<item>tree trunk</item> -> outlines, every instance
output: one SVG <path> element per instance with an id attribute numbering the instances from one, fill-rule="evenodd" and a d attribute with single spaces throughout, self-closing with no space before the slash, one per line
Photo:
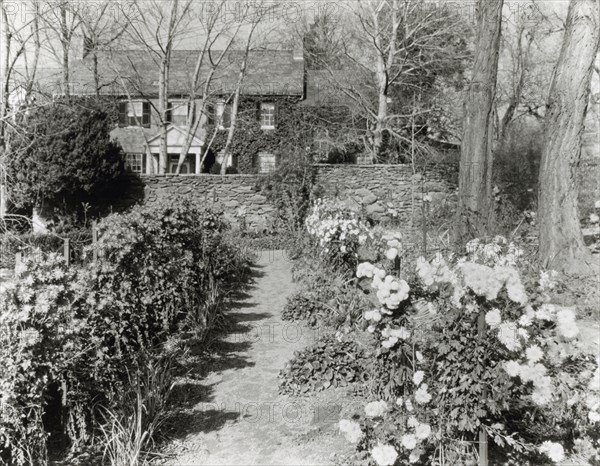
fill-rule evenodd
<path id="1" fill-rule="evenodd" d="M 562 47 L 550 90 L 539 181 L 539 219 L 540 237 L 539 254 L 541 265 L 548 268 L 568 272 L 589 271 L 592 263 L 590 253 L 584 245 L 580 224 L 578 208 L 577 172 L 581 154 L 582 137 L 590 90 L 590 83 L 594 61 L 598 53 L 600 37 L 600 25 L 598 3 L 593 0 L 571 0 Z"/>
<path id="2" fill-rule="evenodd" d="M 493 130 L 493 106 L 496 92 L 503 0 L 478 0 L 478 30 L 474 65 L 471 81 L 465 103 L 465 117 L 461 153 L 459 184 L 459 241 L 475 236 L 480 236 L 487 231 L 489 213 L 492 209 L 491 200 L 491 175 Z"/>
<path id="3" fill-rule="evenodd" d="M 162 62 L 161 61 L 159 83 L 159 97 L 158 108 L 160 116 L 159 120 L 160 128 L 159 170 L 159 174 L 165 174 L 167 170 L 168 153 L 167 144 L 167 124 L 166 120 L 168 105 L 168 85 L 169 65 L 170 57 L 164 56 Z"/>

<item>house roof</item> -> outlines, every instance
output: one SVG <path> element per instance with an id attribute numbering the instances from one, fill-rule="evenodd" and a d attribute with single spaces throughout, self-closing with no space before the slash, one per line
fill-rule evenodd
<path id="1" fill-rule="evenodd" d="M 152 96 L 158 94 L 159 65 L 156 58 L 144 50 L 121 50 L 98 52 L 99 81 L 103 95 L 139 95 Z M 268 50 L 258 50 L 249 52 L 247 71 L 242 86 L 242 94 L 247 95 L 304 95 L 304 60 L 294 58 L 294 51 Z M 188 95 L 192 86 L 192 80 L 199 50 L 177 50 L 172 53 L 170 71 L 169 94 L 174 95 Z M 210 94 L 230 94 L 234 89 L 239 77 L 239 68 L 243 58 L 244 51 L 231 50 L 226 52 L 212 79 Z M 95 94 L 95 89 L 92 58 L 89 56 L 84 59 L 71 62 L 71 94 Z M 60 89 L 61 69 L 53 68 L 38 71 L 38 79 L 42 87 Z M 196 92 L 200 94 L 210 69 L 208 63 L 202 69 Z M 216 58 L 221 52 L 212 50 L 212 56 Z M 206 55 L 203 62 L 208 62 Z"/>

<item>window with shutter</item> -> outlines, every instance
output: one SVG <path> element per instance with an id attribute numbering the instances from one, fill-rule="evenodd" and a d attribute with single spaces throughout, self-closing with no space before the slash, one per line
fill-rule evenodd
<path id="1" fill-rule="evenodd" d="M 150 104 L 147 102 L 143 102 L 143 103 L 142 126 L 146 127 L 150 127 L 151 122 L 150 121 Z"/>
<path id="2" fill-rule="evenodd" d="M 143 102 L 127 102 L 127 108 L 128 126 L 139 126 L 143 116 Z"/>
<path id="3" fill-rule="evenodd" d="M 118 106 L 119 116 L 118 124 L 121 127 L 127 126 L 128 122 L 128 116 L 127 114 L 128 110 L 128 106 L 127 102 L 119 102 Z"/>

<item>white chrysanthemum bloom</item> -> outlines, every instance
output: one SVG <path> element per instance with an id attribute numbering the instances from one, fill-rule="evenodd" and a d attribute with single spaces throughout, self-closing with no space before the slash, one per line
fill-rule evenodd
<path id="1" fill-rule="evenodd" d="M 379 310 L 371 310 L 373 311 L 369 311 L 365 312 L 364 317 L 367 321 L 379 322 L 382 320 L 382 316 Z"/>
<path id="2" fill-rule="evenodd" d="M 575 338 L 579 332 L 576 322 L 576 316 L 575 312 L 571 309 L 563 308 L 558 310 L 556 314 L 556 321 L 558 330 L 560 334 L 564 337 L 568 339 Z"/>
<path id="3" fill-rule="evenodd" d="M 549 457 L 553 462 L 558 463 L 564 460 L 565 456 L 563 447 L 559 443 L 548 441 L 544 441 L 538 448 L 539 451 Z"/>
<path id="4" fill-rule="evenodd" d="M 413 377 L 413 383 L 417 386 L 419 386 L 423 380 L 424 376 L 424 372 L 419 370 L 419 371 L 414 372 Z"/>
<path id="5" fill-rule="evenodd" d="M 402 397 L 398 397 L 396 401 L 396 405 L 400 406 L 400 408 L 403 404 L 403 402 L 404 402 Z"/>
<path id="6" fill-rule="evenodd" d="M 518 323 L 521 327 L 529 327 L 532 323 L 532 319 L 526 314 L 524 314 L 519 318 Z"/>
<path id="7" fill-rule="evenodd" d="M 534 389 L 531 396 L 533 402 L 539 406 L 544 406 L 550 403 L 552 396 L 554 388 L 550 377 L 545 376 L 541 378 L 534 380 Z"/>
<path id="8" fill-rule="evenodd" d="M 530 382 L 545 376 L 547 371 L 546 367 L 541 364 L 530 364 L 526 365 L 520 366 L 519 376 L 523 382 Z"/>
<path id="9" fill-rule="evenodd" d="M 416 351 L 415 354 L 415 356 L 418 362 L 422 362 L 424 358 L 421 352 L 420 351 Z"/>
<path id="10" fill-rule="evenodd" d="M 517 361 L 512 360 L 504 362 L 503 367 L 509 376 L 513 377 L 517 377 L 519 374 L 521 370 L 521 366 Z"/>
<path id="11" fill-rule="evenodd" d="M 365 407 L 365 413 L 368 417 L 373 418 L 378 417 L 382 417 L 385 412 L 387 411 L 388 407 L 386 402 L 382 400 L 368 403 Z"/>
<path id="12" fill-rule="evenodd" d="M 371 450 L 371 455 L 378 466 L 392 466 L 396 461 L 398 455 L 394 447 L 380 443 Z"/>
<path id="13" fill-rule="evenodd" d="M 416 428 L 419 424 L 419 422 L 415 416 L 410 416 L 407 421 L 407 426 L 412 428 Z"/>
<path id="14" fill-rule="evenodd" d="M 414 409 L 413 405 L 410 399 L 406 399 L 405 401 L 405 405 L 407 412 L 412 412 Z"/>
<path id="15" fill-rule="evenodd" d="M 376 326 L 372 325 L 369 325 L 367 329 L 368 332 L 370 333 L 374 333 L 376 329 Z"/>
<path id="16" fill-rule="evenodd" d="M 518 329 L 514 322 L 504 322 L 499 325 L 498 330 L 498 338 L 501 343 L 510 351 L 514 351 L 520 348 L 521 344 L 519 340 Z"/>
<path id="17" fill-rule="evenodd" d="M 418 439 L 422 440 L 426 439 L 430 436 L 431 432 L 431 427 L 427 424 L 420 424 L 416 427 L 415 432 L 415 434 Z"/>
<path id="18" fill-rule="evenodd" d="M 394 260 L 398 255 L 398 250 L 395 248 L 391 248 L 387 250 L 385 255 L 388 260 Z"/>
<path id="19" fill-rule="evenodd" d="M 406 434 L 401 437 L 401 442 L 402 446 L 408 450 L 412 450 L 416 447 L 417 443 L 417 439 L 415 435 L 413 434 Z"/>
<path id="20" fill-rule="evenodd" d="M 418 404 L 426 404 L 430 401 L 431 401 L 432 396 L 428 393 L 427 388 L 428 388 L 427 384 L 422 384 L 415 392 L 414 396 L 415 400 Z"/>
<path id="21" fill-rule="evenodd" d="M 357 443 L 363 435 L 362 431 L 359 424 L 353 421 L 347 420 L 341 420 L 339 423 L 339 429 L 345 436 L 348 441 L 352 443 Z"/>
<path id="22" fill-rule="evenodd" d="M 409 463 L 416 463 L 420 458 L 422 454 L 422 450 L 419 448 L 417 448 L 410 453 L 409 458 Z"/>
<path id="23" fill-rule="evenodd" d="M 543 358 L 544 354 L 541 348 L 537 345 L 534 345 L 526 349 L 526 356 L 528 360 L 531 364 L 533 364 L 539 361 Z"/>
<path id="24" fill-rule="evenodd" d="M 600 413 L 599 413 L 596 411 L 590 411 L 588 414 L 588 418 L 590 422 L 594 424 L 600 422 Z"/>
<path id="25" fill-rule="evenodd" d="M 500 310 L 496 308 L 494 308 L 486 313 L 485 317 L 485 321 L 491 328 L 495 328 L 499 326 L 500 325 L 502 321 L 501 317 Z"/>
<path id="26" fill-rule="evenodd" d="M 593 213 L 589 216 L 590 223 L 595 224 L 600 222 L 600 218 L 597 214 Z"/>
<path id="27" fill-rule="evenodd" d="M 395 346 L 398 342 L 398 338 L 394 337 L 391 337 L 386 340 L 382 341 L 382 346 L 388 349 L 389 349 Z"/>

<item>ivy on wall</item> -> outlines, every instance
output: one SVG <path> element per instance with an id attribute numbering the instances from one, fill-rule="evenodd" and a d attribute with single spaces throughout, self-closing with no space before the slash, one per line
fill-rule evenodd
<path id="1" fill-rule="evenodd" d="M 331 106 L 306 106 L 301 104 L 301 98 L 296 96 L 275 96 L 266 98 L 262 96 L 249 96 L 241 98 L 236 128 L 230 149 L 233 158 L 237 163 L 238 173 L 256 173 L 258 169 L 258 152 L 269 152 L 281 157 L 297 148 L 312 150 L 315 136 L 320 129 L 326 126 L 329 134 L 335 136 L 348 131 L 348 125 L 351 119 L 349 110 L 343 107 Z M 261 129 L 260 118 L 260 102 L 267 102 L 275 104 L 275 129 Z M 215 153 L 220 152 L 224 147 L 227 139 L 228 131 L 219 131 L 214 140 L 211 149 Z"/>

